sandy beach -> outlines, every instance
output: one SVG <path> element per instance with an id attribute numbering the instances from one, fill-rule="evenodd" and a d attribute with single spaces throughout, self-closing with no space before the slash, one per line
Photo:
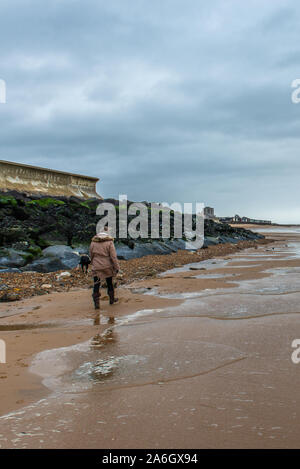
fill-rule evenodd
<path id="1" fill-rule="evenodd" d="M 26 298 L 12 304 L 0 304 L 0 338 L 5 340 L 7 348 L 7 364 L 0 364 L 0 448 L 294 448 L 299 447 L 300 429 L 298 417 L 300 379 L 297 366 L 291 360 L 293 339 L 300 337 L 299 301 L 300 297 L 300 232 L 292 228 L 269 227 L 267 236 L 273 244 L 258 243 L 244 250 L 233 247 L 207 251 L 206 258 L 195 255 L 171 261 L 165 256 L 158 256 L 157 263 L 165 263 L 168 268 L 157 268 L 156 276 L 132 277 L 131 283 L 118 287 L 119 304 L 109 306 L 103 291 L 100 316 L 92 309 L 91 290 L 78 286 L 70 290 Z"/>

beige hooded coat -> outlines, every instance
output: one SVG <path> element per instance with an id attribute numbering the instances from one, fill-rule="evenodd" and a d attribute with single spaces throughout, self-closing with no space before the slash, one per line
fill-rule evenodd
<path id="1" fill-rule="evenodd" d="M 115 276 L 120 269 L 114 244 L 114 240 L 106 233 L 100 233 L 93 237 L 90 247 L 90 253 L 92 270 L 92 274 L 98 277 L 102 281 L 109 277 Z"/>

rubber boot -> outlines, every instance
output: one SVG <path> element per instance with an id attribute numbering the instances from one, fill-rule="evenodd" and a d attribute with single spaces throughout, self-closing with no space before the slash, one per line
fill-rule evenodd
<path id="1" fill-rule="evenodd" d="M 118 302 L 118 298 L 115 298 L 114 294 L 114 290 L 110 290 L 109 292 L 108 290 L 108 296 L 109 294 L 110 301 L 109 301 L 111 305 L 117 302 Z"/>
<path id="2" fill-rule="evenodd" d="M 98 293 L 93 293 L 92 296 L 94 302 L 95 310 L 99 310 L 100 308 L 100 294 Z"/>

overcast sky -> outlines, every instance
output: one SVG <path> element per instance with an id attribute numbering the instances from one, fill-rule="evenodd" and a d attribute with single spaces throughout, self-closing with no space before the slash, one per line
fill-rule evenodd
<path id="1" fill-rule="evenodd" d="M 274 221 L 300 223 L 300 106 L 291 102 L 291 82 L 300 76 L 300 9 L 297 1 L 279 0 L 108 0 L 0 0 L 0 77 L 7 83 L 7 104 L 0 104 L 0 159 L 8 160 L 86 174 L 100 178 L 98 192 L 106 198 L 126 194 L 130 200 L 201 202 L 214 207 L 217 214 L 224 216 L 237 214 L 260 218 L 270 218 Z"/>

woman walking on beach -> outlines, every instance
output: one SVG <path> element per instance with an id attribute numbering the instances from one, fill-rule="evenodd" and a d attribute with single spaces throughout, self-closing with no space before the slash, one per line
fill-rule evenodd
<path id="1" fill-rule="evenodd" d="M 110 299 L 110 305 L 118 301 L 115 297 L 114 293 L 113 278 L 117 274 L 120 269 L 114 244 L 114 240 L 108 233 L 106 227 L 104 231 L 99 233 L 93 237 L 90 247 L 90 253 L 92 272 L 94 278 L 93 301 L 94 301 L 95 309 L 99 309 L 100 291 L 101 282 L 106 281 L 108 294 Z"/>

